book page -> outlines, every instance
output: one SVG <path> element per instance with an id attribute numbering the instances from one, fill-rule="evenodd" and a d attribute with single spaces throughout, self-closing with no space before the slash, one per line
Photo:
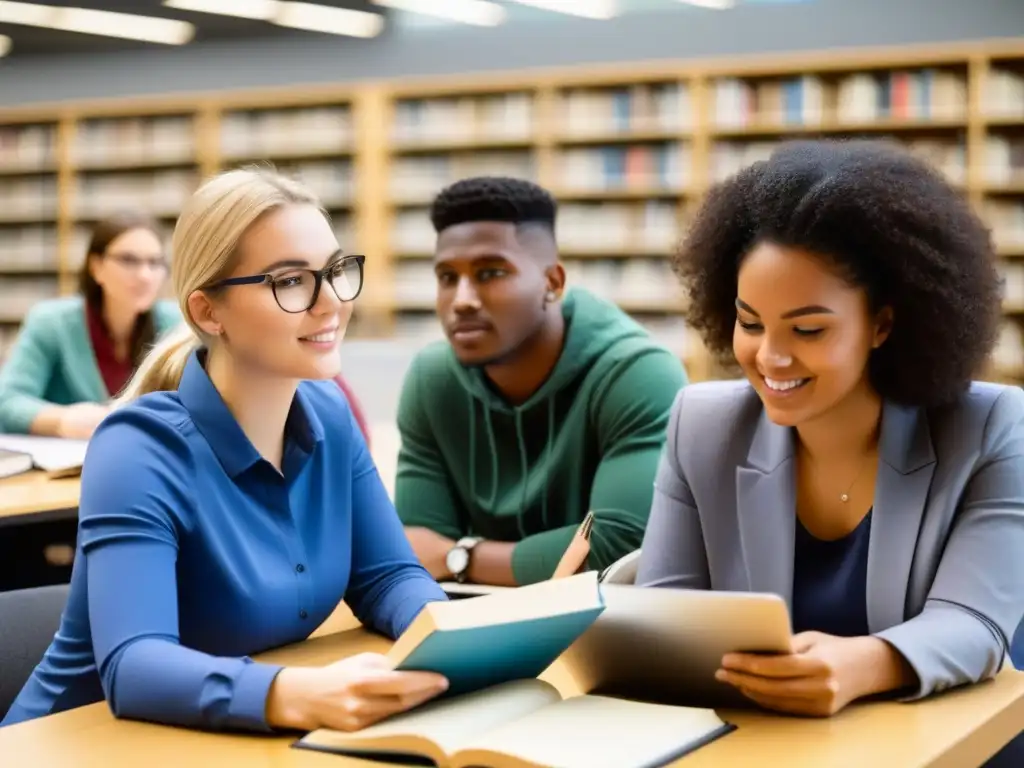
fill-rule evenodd
<path id="1" fill-rule="evenodd" d="M 400 714 L 356 732 L 350 733 L 321 729 L 310 734 L 303 741 L 316 746 L 341 749 L 368 749 L 401 751 L 402 737 L 415 736 L 432 741 L 446 754 L 452 754 L 469 741 L 492 729 L 499 727 L 560 700 L 560 695 L 552 685 L 536 679 L 510 682 L 465 695 L 433 701 L 414 710 Z"/>
<path id="2" fill-rule="evenodd" d="M 645 703 L 595 696 L 577 696 L 550 705 L 487 733 L 482 733 L 460 751 L 453 763 L 462 766 L 476 765 L 519 764 L 568 768 L 631 768 L 651 765 L 683 752 L 688 744 L 699 742 L 725 725 L 714 711 Z M 499 759 L 501 755 L 514 757 L 516 762 Z"/>

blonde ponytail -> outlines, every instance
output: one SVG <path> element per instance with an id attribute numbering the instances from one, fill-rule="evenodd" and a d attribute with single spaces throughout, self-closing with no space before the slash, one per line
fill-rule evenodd
<path id="1" fill-rule="evenodd" d="M 206 337 L 192 319 L 188 305 L 190 296 L 229 272 L 241 240 L 250 227 L 269 211 L 290 204 L 313 205 L 324 210 L 316 196 L 301 184 L 266 167 L 252 167 L 232 170 L 216 175 L 202 184 L 187 201 L 176 224 L 173 236 L 171 281 L 184 319 L 183 323 L 165 336 L 149 351 L 129 383 L 115 401 L 118 406 L 152 392 L 177 390 L 191 352 L 215 341 Z"/>
<path id="2" fill-rule="evenodd" d="M 148 393 L 162 391 L 173 391 L 178 388 L 187 362 L 192 352 L 201 347 L 202 342 L 190 325 L 184 321 L 158 341 L 147 354 L 129 382 L 115 400 L 115 407 L 126 404 Z"/>

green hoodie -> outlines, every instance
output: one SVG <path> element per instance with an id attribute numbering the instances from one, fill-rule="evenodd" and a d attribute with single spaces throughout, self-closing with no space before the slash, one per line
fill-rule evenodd
<path id="1" fill-rule="evenodd" d="M 516 541 L 512 565 L 515 581 L 522 585 L 549 579 L 588 509 L 595 513 L 588 567 L 599 570 L 640 547 L 652 500 L 654 479 L 673 401 L 687 379 L 679 357 L 653 342 L 646 330 L 617 307 L 578 287 L 568 292 L 562 304 L 567 329 L 563 351 L 551 375 L 533 396 L 519 407 L 510 405 L 488 385 L 482 369 L 461 366 L 447 341 L 434 343 L 417 354 L 404 381 L 397 417 L 401 439 L 394 500 L 404 525 L 426 527 L 454 540 L 468 534 L 499 541 Z"/>

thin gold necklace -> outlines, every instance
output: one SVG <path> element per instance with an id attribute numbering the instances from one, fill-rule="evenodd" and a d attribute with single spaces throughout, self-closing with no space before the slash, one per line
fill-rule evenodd
<path id="1" fill-rule="evenodd" d="M 857 474 L 845 492 L 840 494 L 840 501 L 844 503 L 848 502 L 850 498 L 850 492 L 860 478 L 871 457 L 869 455 L 863 462 Z"/>
<path id="2" fill-rule="evenodd" d="M 850 498 L 850 493 L 862 475 L 864 470 L 871 458 L 870 453 L 863 461 L 859 469 L 857 474 L 846 490 L 839 495 L 839 498 L 842 503 L 848 503 Z M 812 463 L 816 463 L 815 459 L 807 453 L 809 459 Z"/>

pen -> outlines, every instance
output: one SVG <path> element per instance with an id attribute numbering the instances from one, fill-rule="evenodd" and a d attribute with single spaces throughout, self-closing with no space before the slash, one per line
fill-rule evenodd
<path id="1" fill-rule="evenodd" d="M 590 538 L 592 534 L 594 519 L 594 511 L 589 511 L 575 533 L 553 574 L 552 579 L 562 578 L 576 574 L 583 568 L 590 550 Z"/>

